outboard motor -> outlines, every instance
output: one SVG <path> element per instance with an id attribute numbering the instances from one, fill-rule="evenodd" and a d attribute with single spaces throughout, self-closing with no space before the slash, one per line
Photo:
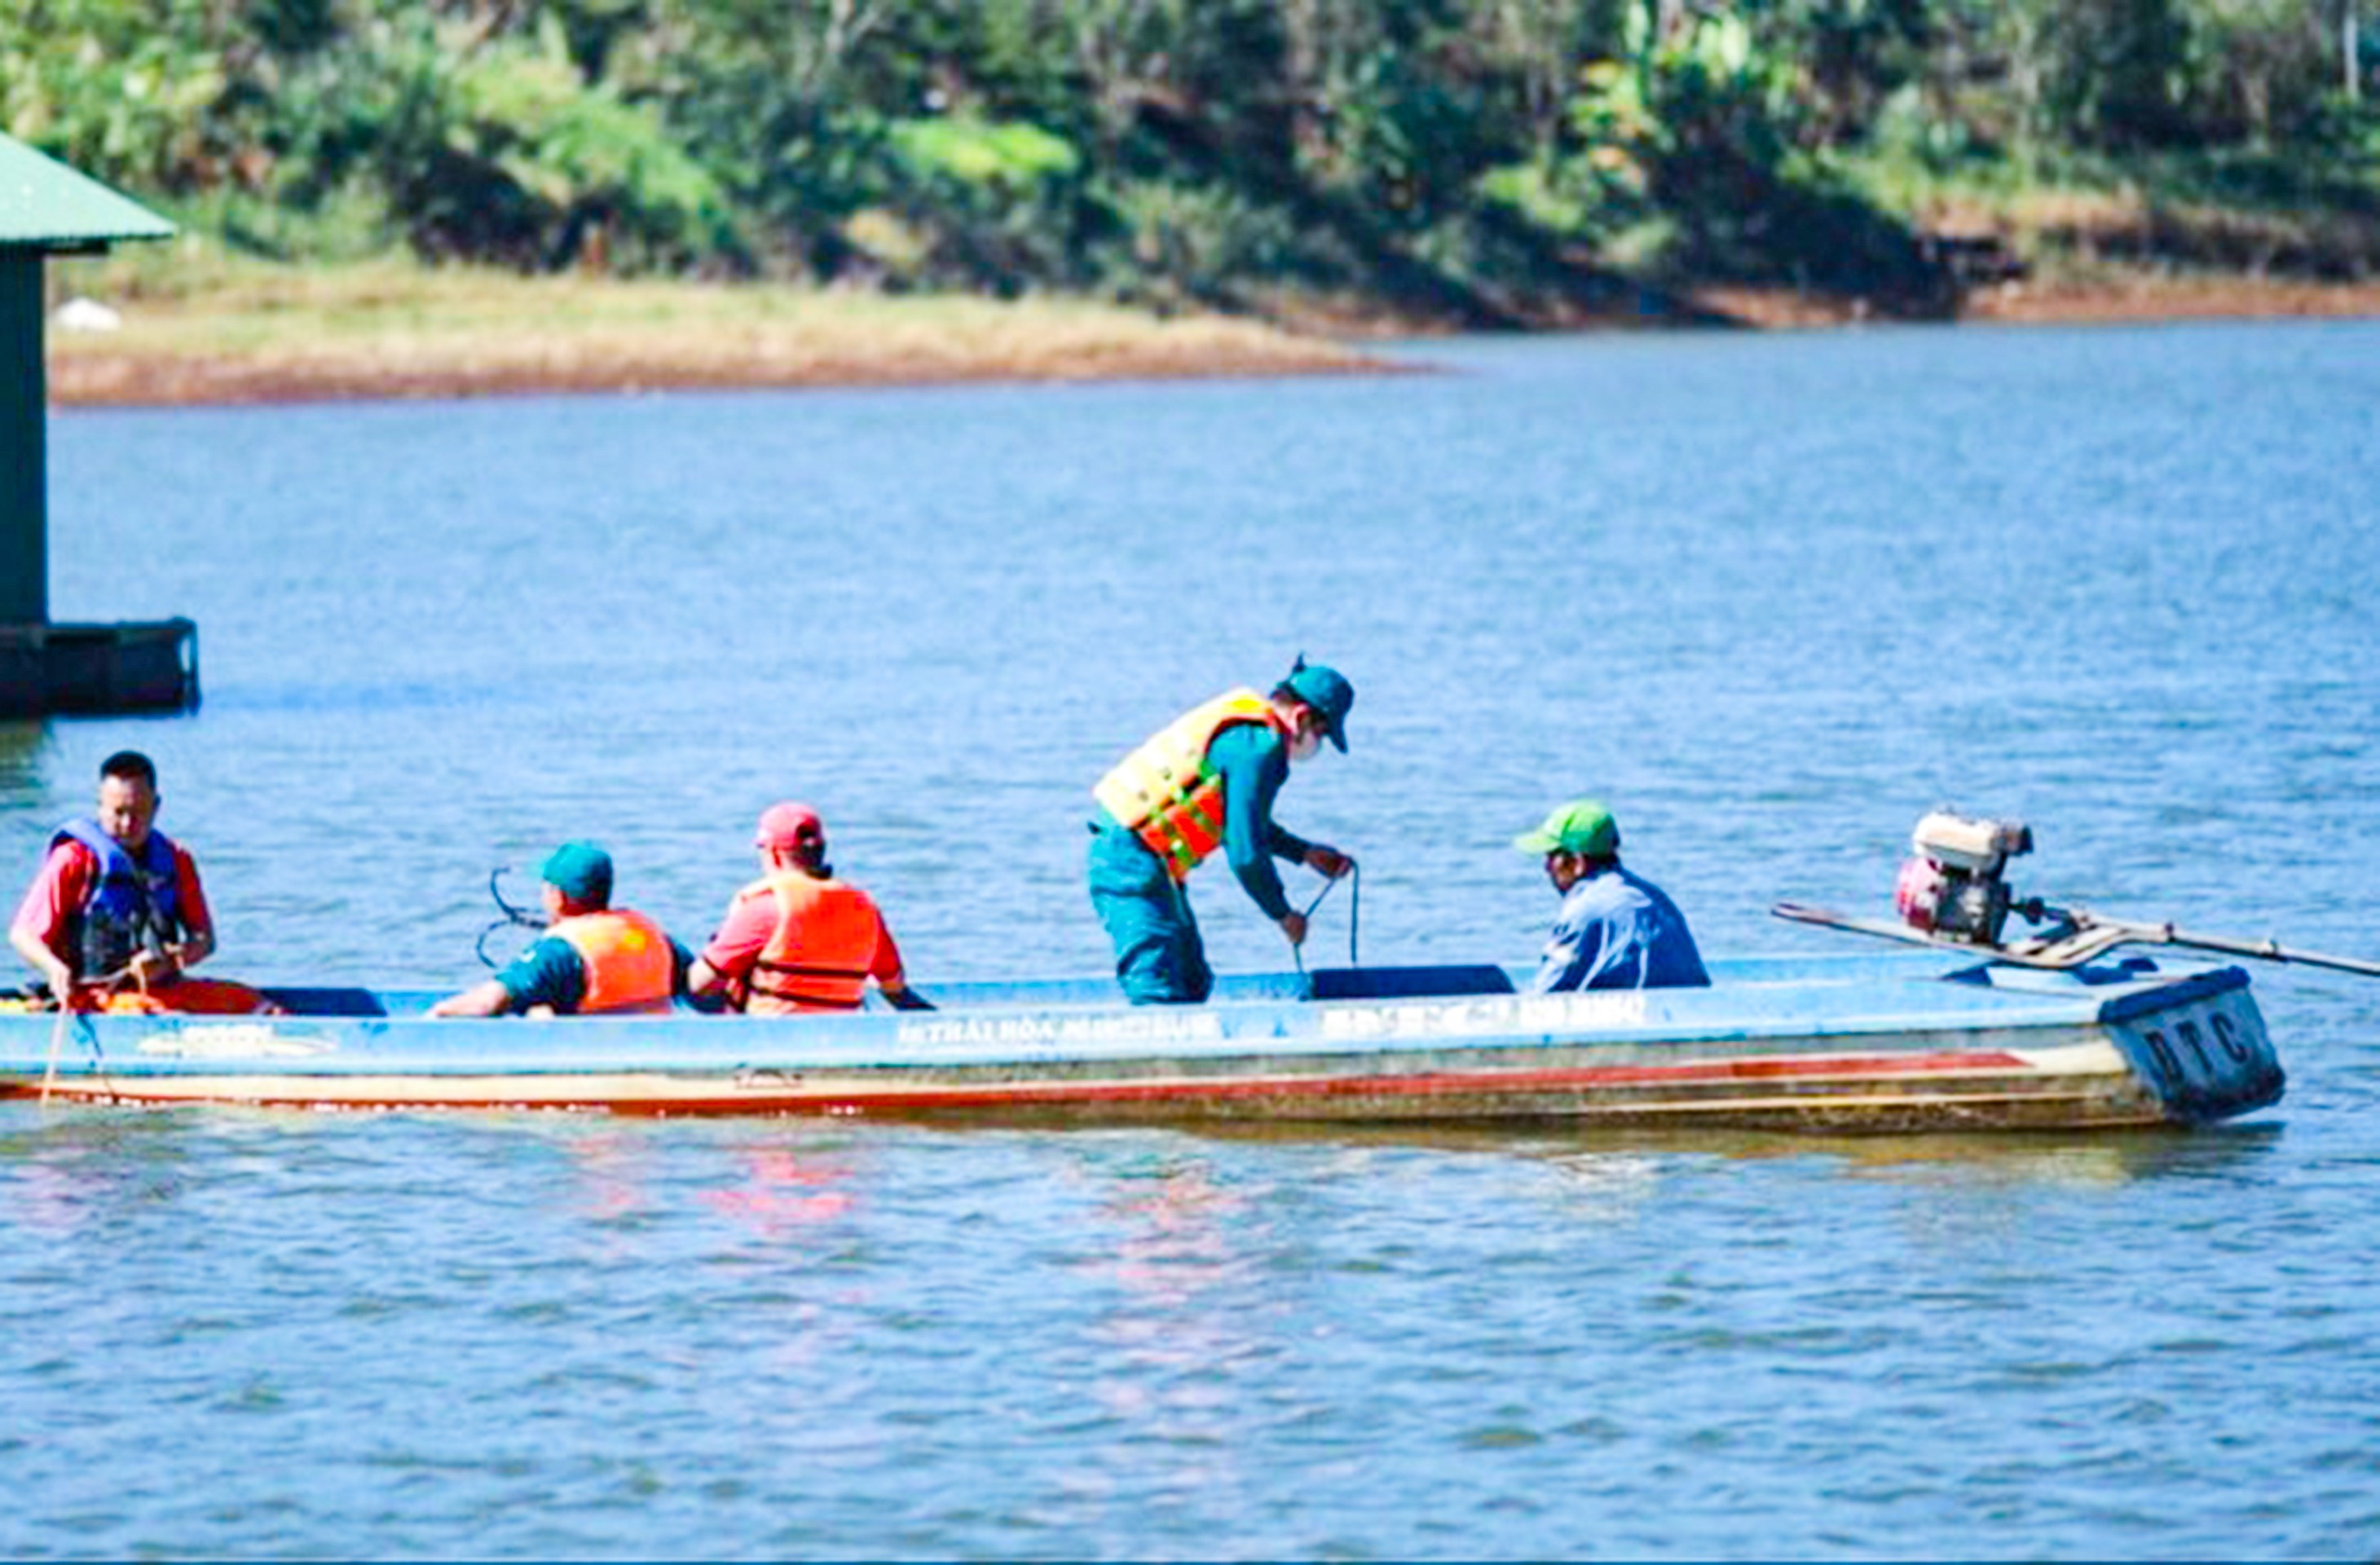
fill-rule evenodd
<path id="1" fill-rule="evenodd" d="M 1925 816 L 1912 834 L 1913 856 L 1903 862 L 1895 888 L 1895 905 L 1905 924 L 1938 938 L 1983 946 L 1998 946 L 2013 898 L 2001 874 L 2009 858 L 2033 850 L 2030 829 L 2022 823 L 1965 818 L 1944 809 Z"/>
<path id="2" fill-rule="evenodd" d="M 2002 878 L 2009 860 L 2034 848 L 2030 830 L 2021 822 L 1972 819 L 1943 808 L 1922 818 L 1912 835 L 1913 855 L 1900 867 L 1893 897 L 1900 921 L 1862 918 L 1795 903 L 1778 903 L 1771 910 L 1779 917 L 1925 945 L 1963 945 L 1990 952 L 1989 960 L 2044 969 L 2073 970 L 2124 944 L 2165 944 L 2281 962 L 2302 963 L 2380 978 L 2380 964 L 2284 947 L 2273 940 L 2252 940 L 2184 931 L 2169 922 L 2148 923 L 2104 917 L 2082 908 L 2050 906 L 2038 897 L 2017 900 Z M 2044 932 L 2003 944 L 2000 934 L 2011 912 Z"/>

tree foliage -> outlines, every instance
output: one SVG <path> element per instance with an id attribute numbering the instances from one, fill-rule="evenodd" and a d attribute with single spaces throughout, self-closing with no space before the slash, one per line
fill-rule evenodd
<path id="1" fill-rule="evenodd" d="M 1944 283 L 1906 217 L 1880 208 L 1845 171 L 1864 157 L 1917 157 L 1930 166 L 2200 153 L 2341 170 L 2370 204 L 2378 43 L 2357 64 L 2340 56 L 2362 0 L 19 0 L 0 12 L 0 127 L 130 190 L 294 260 L 394 247 L 523 267 L 767 273 L 905 287 L 1056 288 L 1232 307 L 1302 288 L 1479 321 L 1597 267 L 1794 284 L 1921 309 L 1939 307 Z"/>

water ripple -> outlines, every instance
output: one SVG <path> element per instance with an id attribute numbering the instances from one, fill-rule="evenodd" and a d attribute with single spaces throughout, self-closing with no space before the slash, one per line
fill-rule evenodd
<path id="1" fill-rule="evenodd" d="M 789 793 L 826 810 L 844 871 L 878 892 L 919 978 L 1103 969 L 1079 878 L 1083 790 L 1123 747 L 1180 707 L 1311 650 L 1355 674 L 1354 751 L 1298 774 L 1282 818 L 1363 856 L 1366 960 L 1525 960 L 1552 899 L 1509 840 L 1562 795 L 1601 792 L 1712 950 L 1809 950 L 1764 911 L 1777 898 L 1878 906 L 1915 813 L 1945 800 L 2032 818 L 2040 889 L 2084 904 L 2373 955 L 2380 780 L 2374 326 L 1454 343 L 1416 350 L 1457 373 L 1307 385 L 768 395 L 62 417 L 53 424 L 54 601 L 70 618 L 190 613 L 205 627 L 210 706 L 192 721 L 0 727 L 0 856 L 28 867 L 106 750 L 137 743 L 165 767 L 166 816 L 205 864 L 232 975 L 272 980 L 467 982 L 490 868 L 592 834 L 620 856 L 624 895 L 698 939 L 747 872 L 751 813 Z M 868 1125 L 0 1110 L 1 1556 L 612 1558 L 2363 1557 L 2379 1533 L 2380 1307 L 2367 1278 L 2380 1106 L 2380 990 L 2288 968 L 2256 980 L 2293 1075 L 2282 1111 L 2208 1134 L 2006 1138 L 938 1133 Z M 1278 966 L 1279 936 L 1222 885 L 1196 893 L 1219 966 Z M 1317 915 L 1328 951 L 1352 907 Z"/>

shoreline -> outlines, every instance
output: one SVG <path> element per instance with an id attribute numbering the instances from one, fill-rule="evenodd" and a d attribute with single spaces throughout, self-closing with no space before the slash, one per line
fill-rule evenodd
<path id="1" fill-rule="evenodd" d="M 2083 279 L 2019 279 L 1974 288 L 1962 300 L 1959 313 L 1943 325 L 1986 326 L 2130 324 L 2218 320 L 2255 321 L 2380 318 L 2380 281 L 2324 283 L 2284 278 L 2138 273 Z M 1890 320 L 1849 303 L 1775 290 L 1711 289 L 1699 296 L 1704 302 L 1757 330 L 1803 329 L 1883 323 Z"/>
<path id="2" fill-rule="evenodd" d="M 558 394 L 629 394 L 678 390 L 1175 379 L 1380 371 L 1393 367 L 1349 344 L 1216 314 L 1170 317 L 1082 300 L 1030 297 L 1009 302 L 969 296 L 888 296 L 762 285 L 512 274 L 483 270 L 373 266 L 303 271 L 242 266 L 55 275 L 46 345 L 49 403 L 55 406 L 174 406 Z M 85 293 L 119 317 L 114 329 L 70 331 L 55 321 L 58 301 Z"/>
<path id="3" fill-rule="evenodd" d="M 1084 382 L 1405 372 L 1364 346 L 1390 337 L 1443 335 L 1443 328 L 1384 313 L 1352 320 L 1318 314 L 1310 324 L 1210 315 L 1170 317 L 1059 298 L 1003 302 L 964 297 L 893 297 L 734 285 L 511 277 L 493 273 L 357 272 L 197 282 L 186 293 L 127 298 L 119 330 L 48 333 L 48 401 L 53 407 L 232 406 L 543 394 L 636 394 L 676 391 Z M 2001 283 L 1972 291 L 1949 324 L 1983 326 L 2380 317 L 2380 282 L 2326 284 L 2229 275 L 2142 273 Z M 1617 315 L 1547 324 L 1547 332 L 1828 329 L 1890 322 L 1857 302 L 1777 289 L 1708 288 L 1679 297 L 1679 316 Z"/>
<path id="4" fill-rule="evenodd" d="M 52 408 L 243 406 L 554 394 L 656 394 L 676 392 L 784 389 L 860 389 L 943 385 L 1097 383 L 1141 380 L 1207 380 L 1401 371 L 1402 367 L 1340 345 L 1285 334 L 1291 346 L 1170 343 L 1100 345 L 1070 353 L 1062 346 L 1024 357 L 920 352 L 778 351 L 674 354 L 665 350 L 582 350 L 565 341 L 549 352 L 492 361 L 399 349 L 384 356 L 367 350 L 304 358 L 158 355 L 51 351 L 47 398 Z"/>

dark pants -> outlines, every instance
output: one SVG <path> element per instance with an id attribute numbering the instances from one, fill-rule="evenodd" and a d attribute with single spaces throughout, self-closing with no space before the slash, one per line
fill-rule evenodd
<path id="1" fill-rule="evenodd" d="M 1168 874 L 1160 858 L 1128 831 L 1105 828 L 1094 833 L 1088 855 L 1088 884 L 1092 903 L 1115 948 L 1117 977 L 1131 1003 L 1198 1003 L 1208 998 L 1214 980 L 1184 889 Z"/>

